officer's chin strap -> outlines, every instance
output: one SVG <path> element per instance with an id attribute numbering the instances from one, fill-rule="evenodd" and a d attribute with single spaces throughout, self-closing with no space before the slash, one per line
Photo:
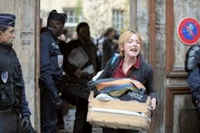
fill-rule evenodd
<path id="1" fill-rule="evenodd" d="M 11 47 L 13 46 L 12 41 L 14 40 L 10 40 L 10 42 L 5 43 L 1 43 L 1 45 L 3 45 Z"/>

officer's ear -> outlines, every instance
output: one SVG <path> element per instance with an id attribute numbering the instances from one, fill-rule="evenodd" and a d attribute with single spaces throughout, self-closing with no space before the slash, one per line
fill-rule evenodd
<path id="1" fill-rule="evenodd" d="M 0 44 L 2 42 L 3 34 L 2 30 L 1 32 L 0 30 Z"/>
<path id="2" fill-rule="evenodd" d="M 0 39 L 3 35 L 4 36 L 5 31 L 4 33 L 4 31 L 0 31 Z"/>
<path id="3" fill-rule="evenodd" d="M 7 30 L 2 30 L 4 31 L 0 30 L 0 36 L 2 36 L 5 32 Z"/>
<path id="4" fill-rule="evenodd" d="M 1 39 L 4 35 L 4 34 L 7 29 L 8 28 L 4 27 L 0 26 L 0 41 Z"/>
<path id="5" fill-rule="evenodd" d="M 1 31 L 0 32 L 0 42 L 2 37 L 3 37 L 3 33 L 5 32 Z"/>

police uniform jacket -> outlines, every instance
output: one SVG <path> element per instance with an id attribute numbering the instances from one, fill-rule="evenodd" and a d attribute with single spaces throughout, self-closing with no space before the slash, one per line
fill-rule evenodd
<path id="1" fill-rule="evenodd" d="M 13 105 L 7 107 L 12 107 L 12 109 L 17 109 L 22 116 L 30 116 L 30 111 L 28 107 L 28 103 L 26 100 L 25 93 L 25 89 L 23 77 L 22 73 L 21 66 L 14 50 L 11 45 L 5 44 L 0 44 L 0 71 L 1 81 L 0 83 L 1 87 L 4 86 L 4 91 L 5 91 L 11 87 L 15 89 L 14 90 L 12 93 L 8 90 L 7 94 L 13 95 L 15 98 L 9 102 L 13 103 Z M 0 108 L 2 109 L 6 109 L 7 108 L 1 107 Z M 0 98 L 3 98 L 2 95 Z M 8 88 L 6 87 L 7 85 L 8 87 Z"/>
<path id="2" fill-rule="evenodd" d="M 63 70 L 62 67 L 58 65 L 58 57 L 62 55 L 60 51 L 56 37 L 54 36 L 50 30 L 44 31 L 46 32 L 41 33 L 40 44 L 40 85 L 43 85 L 40 87 L 44 87 L 46 88 L 50 91 L 53 96 L 56 96 L 58 92 L 58 90 L 56 86 L 56 82 L 62 79 Z"/>
<path id="3" fill-rule="evenodd" d="M 187 82 L 192 94 L 192 99 L 193 103 L 197 104 L 195 103 L 196 99 L 199 103 L 200 101 L 200 45 L 195 45 L 191 47 L 190 47 L 187 52 L 186 55 L 185 64 L 185 68 L 186 72 L 188 72 Z"/>

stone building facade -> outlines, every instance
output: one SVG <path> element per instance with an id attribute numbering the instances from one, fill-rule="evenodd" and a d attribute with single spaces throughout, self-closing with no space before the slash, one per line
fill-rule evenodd
<path id="1" fill-rule="evenodd" d="M 117 29 L 120 32 L 126 29 L 128 29 L 129 25 L 129 0 L 114 0 L 116 1 L 110 0 L 72 0 L 74 1 L 68 0 L 41 0 L 41 17 L 43 20 L 43 25 L 47 24 L 46 23 L 46 19 L 50 10 L 55 9 L 59 11 L 67 14 L 68 18 L 67 22 L 65 26 L 68 28 L 72 28 L 76 27 L 78 23 L 83 21 L 87 22 L 90 26 L 91 32 L 92 37 L 96 38 L 103 34 L 104 31 L 109 27 L 113 27 Z"/>

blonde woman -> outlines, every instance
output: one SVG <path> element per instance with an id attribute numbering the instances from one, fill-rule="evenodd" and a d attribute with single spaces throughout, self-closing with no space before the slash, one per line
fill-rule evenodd
<path id="1" fill-rule="evenodd" d="M 100 78 L 123 78 L 127 77 L 136 80 L 140 81 L 145 86 L 147 90 L 146 93 L 151 96 L 152 96 L 152 109 L 154 110 L 156 107 L 156 102 L 155 93 L 152 86 L 153 76 L 153 71 L 151 65 L 147 64 L 142 57 L 141 51 L 142 47 L 142 39 L 139 33 L 130 31 L 125 31 L 127 32 L 122 33 L 119 39 L 119 48 L 120 54 L 119 56 L 115 56 L 112 58 L 110 60 L 107 64 Z M 102 133 L 137 133 L 138 131 L 129 130 L 117 129 L 104 128 Z"/>

